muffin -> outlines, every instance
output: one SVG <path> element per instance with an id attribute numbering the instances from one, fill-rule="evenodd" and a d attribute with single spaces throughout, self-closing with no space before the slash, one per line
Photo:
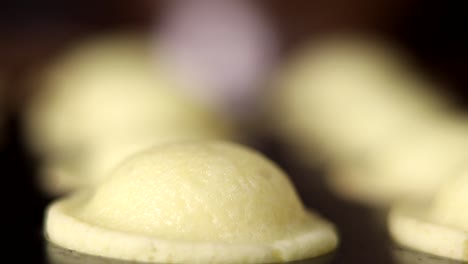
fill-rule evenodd
<path id="1" fill-rule="evenodd" d="M 337 35 L 316 39 L 294 54 L 289 62 L 281 69 L 274 83 L 275 88 L 267 101 L 267 106 L 270 117 L 272 131 L 278 131 L 277 135 L 306 165 L 319 163 L 332 166 L 337 163 L 353 161 L 363 153 L 385 147 L 386 143 L 403 136 L 443 117 L 449 107 L 448 100 L 435 93 L 435 84 L 418 71 L 405 53 L 388 42 L 370 36 L 337 34 Z"/>
<path id="2" fill-rule="evenodd" d="M 467 120 L 457 118 L 435 124 L 424 129 L 418 130 L 404 137 L 385 142 L 386 146 L 371 152 L 365 153 L 352 162 L 338 164 L 329 170 L 329 175 L 326 179 L 328 186 L 338 195 L 349 200 L 376 207 L 388 208 L 394 202 L 402 197 L 423 199 L 431 197 L 440 187 L 446 181 L 461 171 L 468 161 L 468 136 L 468 124 Z"/>
<path id="3" fill-rule="evenodd" d="M 459 176 L 454 178 L 445 184 L 431 200 L 405 200 L 400 202 L 393 207 L 389 217 L 389 229 L 392 237 L 397 243 L 415 250 L 422 251 L 430 254 L 461 261 L 468 261 L 468 214 L 465 207 L 468 203 L 468 174 L 465 169 L 463 173 Z"/>
<path id="4" fill-rule="evenodd" d="M 45 225 L 47 240 L 64 248 L 93 255 L 136 261 L 164 263 L 266 263 L 290 261 L 308 258 L 328 253 L 337 246 L 338 238 L 333 225 L 313 211 L 304 207 L 286 174 L 272 162 L 259 153 L 247 147 L 232 143 L 216 141 L 165 144 L 150 148 L 131 156 L 118 165 L 100 185 L 81 191 L 52 203 L 47 210 Z"/>
<path id="5" fill-rule="evenodd" d="M 39 72 L 32 82 L 37 88 L 26 108 L 24 117 L 27 141 L 32 151 L 42 162 L 40 184 L 48 194 L 63 194 L 83 186 L 95 184 L 117 163 L 131 153 L 152 145 L 175 141 L 194 139 L 234 139 L 234 125 L 224 116 L 203 104 L 186 95 L 181 87 L 189 84 L 166 70 L 164 56 L 158 56 L 157 49 L 144 36 L 130 33 L 112 34 L 84 40 Z"/>

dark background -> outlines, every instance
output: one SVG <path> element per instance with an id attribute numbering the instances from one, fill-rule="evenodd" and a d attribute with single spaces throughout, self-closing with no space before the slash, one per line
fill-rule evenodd
<path id="1" fill-rule="evenodd" d="M 7 118 L 5 126 L 4 141 L 1 147 L 2 203 L 3 239 L 7 246 L 5 254 L 31 263 L 44 263 L 44 254 L 41 230 L 44 206 L 51 200 L 42 195 L 35 183 L 36 163 L 28 153 L 22 138 L 19 116 L 31 90 L 24 81 L 35 69 L 44 63 L 76 40 L 90 34 L 125 28 L 148 29 L 155 23 L 162 9 L 162 1 L 125 1 L 121 0 L 91 1 L 20 0 L 16 1 L 1 1 L 0 6 L 0 71 L 6 74 L 6 94 L 3 99 L 7 104 Z M 271 16 L 274 23 L 280 33 L 282 44 L 282 56 L 286 56 L 306 39 L 335 31 L 350 30 L 370 31 L 394 40 L 410 52 L 421 66 L 435 79 L 445 83 L 444 89 L 453 95 L 456 103 L 462 108 L 466 107 L 468 98 L 466 93 L 468 63 L 467 52 L 467 9 L 463 7 L 462 1 L 364 0 L 348 1 L 331 0 L 307 1 L 294 1 L 266 0 L 260 2 Z M 396 263 L 392 254 L 392 247 L 383 228 L 375 218 L 375 211 L 342 201 L 328 193 L 321 183 L 321 171 L 307 170 L 280 155 L 281 143 L 276 139 L 266 135 L 259 139 L 259 148 L 280 164 L 289 173 L 305 203 L 321 212 L 325 216 L 337 224 L 343 242 L 334 257 L 333 263 Z M 419 258 L 417 263 L 424 263 L 424 258 Z"/>

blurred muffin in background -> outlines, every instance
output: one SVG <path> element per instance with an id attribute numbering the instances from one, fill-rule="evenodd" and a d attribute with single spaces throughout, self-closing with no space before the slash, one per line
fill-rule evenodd
<path id="1" fill-rule="evenodd" d="M 294 150 L 305 153 L 306 163 L 312 163 L 318 160 L 330 163 L 353 160 L 363 153 L 380 147 L 392 140 L 397 139 L 407 133 L 434 120 L 441 113 L 445 112 L 447 101 L 432 93 L 433 84 L 412 68 L 403 54 L 389 43 L 370 36 L 350 35 L 337 35 L 313 41 L 295 55 L 290 63 L 286 65 L 274 84 L 276 87 L 269 101 L 270 114 L 274 128 L 278 130 L 280 135 Z"/>
<path id="2" fill-rule="evenodd" d="M 82 186 L 98 183 L 115 164 L 132 153 L 149 145 L 175 141 L 202 139 L 232 139 L 234 135 L 234 124 L 214 110 L 188 96 L 184 91 L 186 85 L 192 85 L 167 70 L 165 62 L 159 55 L 152 42 L 142 35 L 126 33 L 96 37 L 84 40 L 37 74 L 31 82 L 37 90 L 27 105 L 24 116 L 27 141 L 31 149 L 43 162 L 40 183 L 46 192 L 52 194 L 62 194 Z"/>
<path id="3" fill-rule="evenodd" d="M 427 196 L 436 191 L 438 186 L 468 158 L 464 150 L 468 143 L 468 122 L 452 107 L 450 98 L 441 92 L 441 88 L 413 64 L 408 56 L 390 43 L 370 36 L 354 35 L 335 36 L 311 42 L 280 74 L 277 86 L 269 101 L 271 127 L 278 130 L 278 134 L 298 159 L 309 166 L 324 166 L 328 172 L 326 180 L 334 192 L 346 198 L 373 205 L 386 205 L 403 195 Z"/>
<path id="4" fill-rule="evenodd" d="M 430 215 L 433 220 L 439 223 L 454 227 L 457 227 L 468 232 L 468 211 L 464 209 L 468 203 L 468 173 L 465 163 L 461 173 L 456 173 L 456 177 L 454 177 L 449 181 L 448 181 L 442 186 L 433 200 L 430 210 Z"/>
<path id="5" fill-rule="evenodd" d="M 388 223 L 391 236 L 397 243 L 406 247 L 431 254 L 464 262 L 468 261 L 467 241 L 468 233 L 468 213 L 466 209 L 468 202 L 468 175 L 466 165 L 458 173 L 454 173 L 454 177 L 441 186 L 440 190 L 430 199 L 405 199 L 400 201 L 393 206 L 389 215 L 389 219 Z"/>
<path id="6" fill-rule="evenodd" d="M 454 119 L 438 123 L 425 129 L 417 130 L 410 134 L 395 141 L 388 141 L 386 146 L 369 153 L 352 162 L 338 164 L 330 168 L 330 175 L 326 178 L 331 189 L 345 198 L 373 206 L 382 207 L 388 207 L 394 202 L 404 197 L 423 199 L 431 197 L 440 187 L 446 181 L 459 173 L 468 161 L 468 120 Z"/>

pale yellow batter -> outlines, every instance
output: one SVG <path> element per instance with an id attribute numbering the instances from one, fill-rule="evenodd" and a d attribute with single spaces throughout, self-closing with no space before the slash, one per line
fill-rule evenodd
<path id="1" fill-rule="evenodd" d="M 40 182 L 47 192 L 54 194 L 60 194 L 88 185 L 98 183 L 114 165 L 133 152 L 149 146 L 169 142 L 192 139 L 220 139 L 233 138 L 232 124 L 228 119 L 185 95 L 181 88 L 188 83 L 178 79 L 167 70 L 164 59 L 144 36 L 130 33 L 107 35 L 85 40 L 59 58 L 42 72 L 33 82 L 37 89 L 25 112 L 25 123 L 27 139 L 31 148 L 43 161 L 43 177 Z"/>
<path id="2" fill-rule="evenodd" d="M 373 206 L 384 207 L 390 206 L 393 202 L 404 197 L 411 198 L 427 198 L 433 196 L 443 183 L 453 175 L 460 172 L 468 161 L 468 136 L 468 121 L 463 119 L 455 119 L 439 122 L 420 131 L 418 130 L 394 141 L 386 141 L 387 145 L 381 149 L 377 149 L 372 152 L 365 153 L 353 162 L 339 164 L 333 167 L 327 181 L 330 187 L 338 194 L 345 198 Z"/>
<path id="3" fill-rule="evenodd" d="M 389 219 L 389 227 L 392 237 L 399 243 L 410 248 L 436 255 L 453 259 L 464 261 L 468 261 L 468 213 L 466 209 L 468 202 L 468 174 L 465 168 L 465 172 L 458 176 L 453 178 L 445 184 L 431 201 L 420 202 L 416 202 L 409 200 L 402 201 L 393 207 Z"/>
<path id="4" fill-rule="evenodd" d="M 186 142 L 155 147 L 139 153 L 121 163 L 101 185 L 59 200 L 47 208 L 46 233 L 50 241 L 66 248 L 90 254 L 122 259 L 166 263 L 265 263 L 289 261 L 317 256 L 333 250 L 337 245 L 338 239 L 333 225 L 310 210 L 304 208 L 294 188 L 282 170 L 259 153 L 241 145 L 223 142 L 208 142 L 190 143 Z"/>
<path id="5" fill-rule="evenodd" d="M 315 39 L 294 55 L 289 63 L 282 67 L 274 84 L 275 88 L 268 102 L 273 130 L 278 130 L 281 138 L 308 165 L 323 161 L 327 164 L 353 160 L 362 153 L 384 147 L 386 143 L 430 122 L 447 106 L 447 102 L 434 93 L 434 84 L 414 69 L 404 53 L 386 42 L 369 36 L 357 35 L 338 35 L 322 39 Z"/>

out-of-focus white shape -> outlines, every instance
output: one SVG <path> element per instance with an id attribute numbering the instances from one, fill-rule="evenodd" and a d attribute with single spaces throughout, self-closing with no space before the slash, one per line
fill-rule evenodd
<path id="1" fill-rule="evenodd" d="M 176 0 L 174 1 L 167 1 L 168 7 L 163 14 L 163 18 L 156 32 L 156 41 L 164 50 L 165 54 L 175 70 L 182 76 L 193 82 L 202 85 L 186 86 L 193 95 L 204 100 L 217 107 L 235 114 L 244 114 L 248 113 L 258 97 L 272 68 L 276 58 L 277 42 L 276 34 L 266 17 L 252 1 L 238 0 L 228 0 L 224 1 L 212 0 L 196 0 L 186 1 Z"/>
<path id="2" fill-rule="evenodd" d="M 46 227 L 47 237 L 54 243 L 66 248 L 94 255 L 137 261 L 164 263 L 275 263 L 307 258 L 327 253 L 336 247 L 338 239 L 332 224 L 315 213 L 304 208 L 293 186 L 284 173 L 274 164 L 259 153 L 243 146 L 231 143 L 207 141 L 170 144 L 147 149 L 122 162 L 100 186 L 78 193 L 53 203 L 47 210 Z"/>
<path id="3" fill-rule="evenodd" d="M 316 40 L 300 51 L 280 75 L 275 93 L 271 112 L 276 127 L 282 132 L 285 139 L 299 148 L 314 151 L 329 161 L 349 159 L 366 151 L 383 145 L 391 139 L 402 135 L 433 119 L 435 113 L 445 106 L 445 102 L 430 92 L 432 84 L 409 67 L 408 63 L 400 52 L 384 41 L 355 35 L 345 35 Z"/>
<path id="4" fill-rule="evenodd" d="M 349 199 L 372 205 L 386 206 L 403 197 L 426 198 L 436 193 L 442 184 L 460 171 L 468 161 L 468 125 L 467 120 L 453 120 L 437 123 L 422 130 L 417 130 L 403 138 L 387 141 L 385 146 L 372 152 L 367 153 L 354 161 L 336 165 L 331 169 L 332 173 L 327 179 L 330 185 L 335 192 Z"/>
<path id="5" fill-rule="evenodd" d="M 468 202 L 468 175 L 465 165 L 461 174 L 454 174 L 459 177 L 452 177 L 438 192 L 431 201 L 419 201 L 405 200 L 400 202 L 392 208 L 389 218 L 389 228 L 393 239 L 404 246 L 431 254 L 463 261 L 468 261 L 468 213 L 466 209 Z"/>
<path id="6" fill-rule="evenodd" d="M 149 145 L 180 140 L 222 138 L 229 137 L 228 122 L 213 111 L 186 96 L 182 88 L 186 83 L 178 79 L 167 70 L 163 61 L 155 56 L 151 57 L 151 42 L 142 36 L 127 34 L 117 34 L 87 40 L 79 44 L 47 68 L 34 82 L 38 89 L 26 109 L 25 122 L 28 141 L 32 148 L 44 161 L 44 177 L 40 181 L 47 191 L 53 193 L 62 193 L 82 186 L 99 182 L 116 163 L 136 151 Z"/>

